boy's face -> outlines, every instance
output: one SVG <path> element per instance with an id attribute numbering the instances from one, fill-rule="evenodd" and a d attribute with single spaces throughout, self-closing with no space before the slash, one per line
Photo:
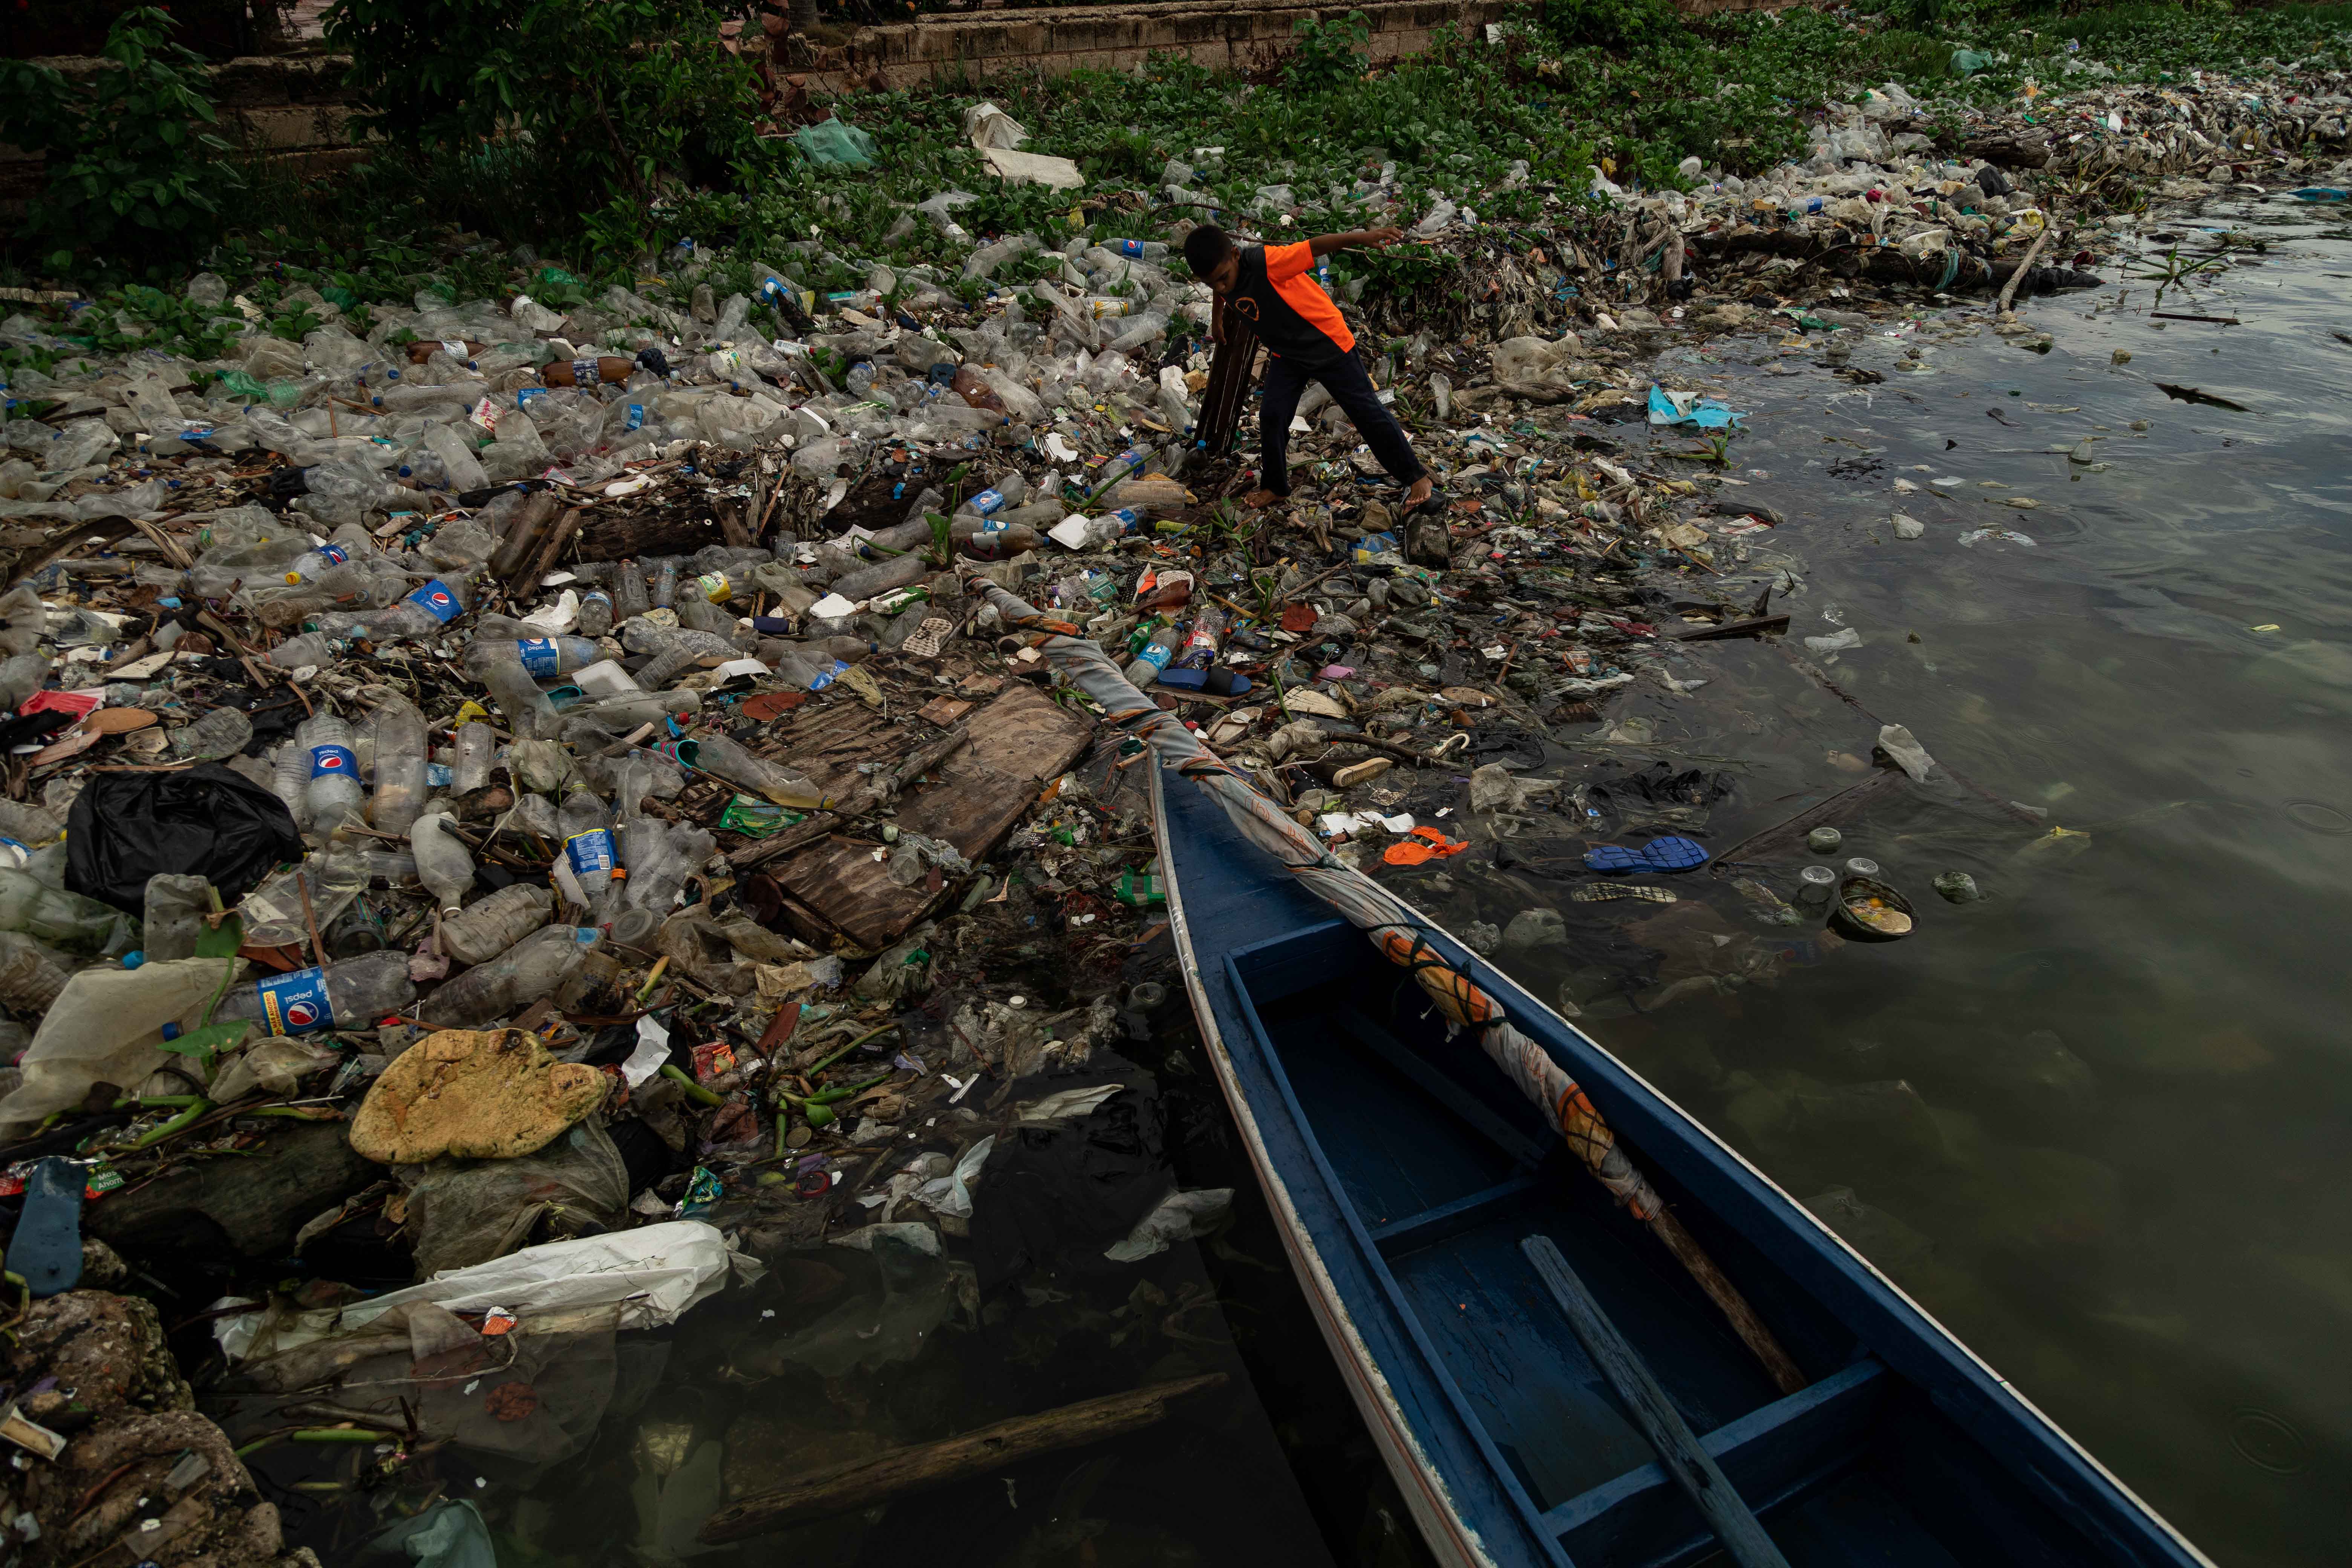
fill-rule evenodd
<path id="1" fill-rule="evenodd" d="M 1238 249 L 1229 248 L 1223 257 L 1210 271 L 1208 280 L 1213 290 L 1220 295 L 1229 293 L 1237 283 L 1239 275 Z"/>

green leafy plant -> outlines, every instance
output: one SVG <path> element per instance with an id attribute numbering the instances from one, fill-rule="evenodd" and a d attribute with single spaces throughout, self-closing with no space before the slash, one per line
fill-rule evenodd
<path id="1" fill-rule="evenodd" d="M 1351 12 L 1344 18 L 1325 22 L 1311 16 L 1298 21 L 1295 27 L 1296 47 L 1285 69 L 1285 84 L 1295 91 L 1307 94 L 1325 92 L 1362 77 L 1369 52 L 1370 23 L 1362 12 Z"/>
<path id="2" fill-rule="evenodd" d="M 45 184 L 28 209 L 24 229 L 44 247 L 47 265 L 63 273 L 82 251 L 150 263 L 208 245 L 222 225 L 221 198 L 242 184 L 236 170 L 218 157 L 230 144 L 206 129 L 218 121 L 197 54 L 169 40 L 175 23 L 160 8 L 138 7 L 121 12 L 109 31 L 102 56 L 113 64 L 79 85 L 50 67 L 23 60 L 0 60 L 0 140 L 45 154 Z"/>
<path id="3" fill-rule="evenodd" d="M 476 160 L 479 183 L 469 205 L 499 211 L 503 228 L 593 237 L 605 245 L 646 234 L 655 200 L 666 184 L 721 176 L 734 159 L 751 154 L 756 103 L 750 69 L 717 47 L 718 13 L 698 0 L 336 0 L 325 16 L 328 41 L 352 55 L 350 79 L 372 106 L 364 125 L 411 155 Z"/>

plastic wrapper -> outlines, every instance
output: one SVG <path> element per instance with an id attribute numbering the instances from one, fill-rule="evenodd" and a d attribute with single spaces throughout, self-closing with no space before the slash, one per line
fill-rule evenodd
<path id="1" fill-rule="evenodd" d="M 430 1277 L 486 1263 L 518 1250 L 543 1222 L 553 1236 L 569 1237 L 588 1229 L 614 1229 L 624 1225 L 629 1194 L 627 1173 L 616 1149 L 600 1123 L 591 1117 L 533 1154 L 505 1160 L 439 1161 L 428 1165 L 399 1167 L 396 1172 L 407 1194 L 405 1225 L 419 1273 Z"/>
<path id="2" fill-rule="evenodd" d="M 135 970 L 88 969 L 72 976 L 44 1017 L 22 1062 L 23 1084 L 0 1103 L 0 1136 L 16 1137 L 53 1112 L 81 1103 L 93 1084 L 104 1082 L 130 1090 L 155 1072 L 180 1060 L 161 1049 L 166 1023 L 190 1029 L 229 977 L 236 964 L 226 959 L 194 958 L 145 963 Z"/>

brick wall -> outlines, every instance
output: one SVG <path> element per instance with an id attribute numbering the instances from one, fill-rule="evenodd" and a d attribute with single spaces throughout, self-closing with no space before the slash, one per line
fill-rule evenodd
<path id="1" fill-rule="evenodd" d="M 264 157 L 287 160 L 308 171 L 324 172 L 356 160 L 359 154 L 348 125 L 354 110 L 340 80 L 347 60 L 323 54 L 236 58 L 207 68 L 220 116 L 219 135 Z M 40 189 L 42 160 L 0 142 L 0 215 L 21 214 L 25 202 Z M 39 61 L 79 80 L 112 66 L 100 58 L 56 57 Z"/>
<path id="2" fill-rule="evenodd" d="M 1460 32 L 1528 13 L 1537 0 L 1360 0 L 1354 5 L 1287 4 L 1278 0 L 1156 0 L 1144 4 L 977 11 L 860 30 L 841 47 L 811 49 L 807 62 L 822 86 L 870 85 L 877 72 L 890 87 L 911 87 L 962 76 L 977 79 L 1008 72 L 1061 74 L 1077 68 L 1126 69 L 1158 53 L 1181 53 L 1204 68 L 1246 70 L 1262 68 L 1289 48 L 1297 22 L 1307 17 L 1336 19 L 1361 10 L 1371 26 L 1371 58 L 1386 60 L 1426 50 L 1440 29 Z"/>

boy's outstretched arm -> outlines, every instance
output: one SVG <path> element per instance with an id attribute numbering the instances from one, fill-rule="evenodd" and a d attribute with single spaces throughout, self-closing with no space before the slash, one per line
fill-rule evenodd
<path id="1" fill-rule="evenodd" d="M 1319 257 L 1339 249 L 1358 247 L 1381 248 L 1395 244 L 1403 239 L 1403 230 L 1393 226 L 1371 229 L 1315 236 L 1307 241 L 1311 255 Z"/>

